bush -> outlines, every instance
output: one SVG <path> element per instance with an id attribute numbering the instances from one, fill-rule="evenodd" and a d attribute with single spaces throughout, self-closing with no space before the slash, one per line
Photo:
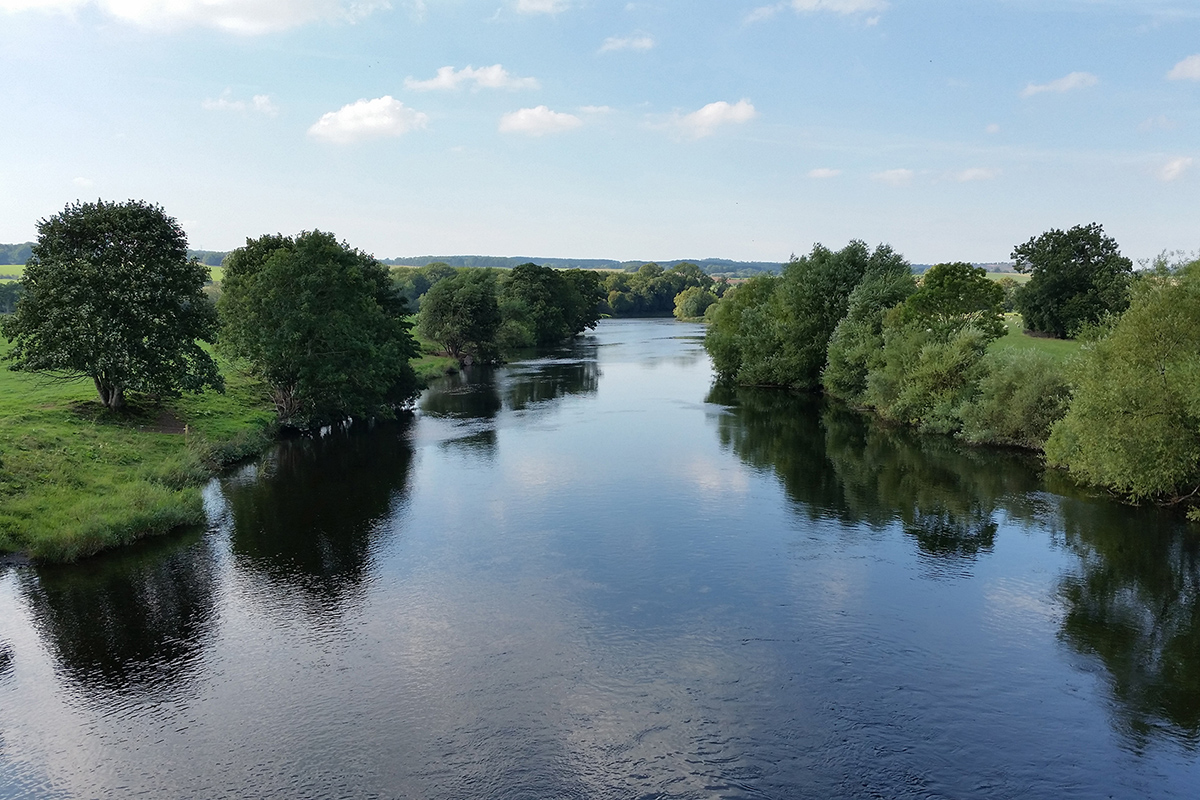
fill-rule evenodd
<path id="1" fill-rule="evenodd" d="M 1037 449 L 1044 447 L 1052 426 L 1065 415 L 1070 399 L 1071 389 L 1062 365 L 1052 356 L 1037 350 L 989 352 L 983 359 L 984 373 L 978 384 L 978 394 L 962 408 L 962 439 L 975 444 L 998 444 Z"/>

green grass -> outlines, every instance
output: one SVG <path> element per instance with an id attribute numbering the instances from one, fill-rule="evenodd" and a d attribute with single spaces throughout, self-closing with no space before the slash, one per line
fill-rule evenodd
<path id="1" fill-rule="evenodd" d="M 219 266 L 213 266 L 209 268 L 211 280 L 216 283 L 220 283 L 223 280 L 224 268 Z"/>
<path id="2" fill-rule="evenodd" d="M 19 280 L 23 274 L 24 270 L 24 265 L 0 265 L 0 282 L 5 282 Z"/>
<path id="3" fill-rule="evenodd" d="M 117 414 L 101 407 L 90 380 L 56 381 L 0 368 L 0 551 L 19 552 L 47 561 L 70 561 L 150 535 L 204 521 L 199 485 L 223 466 L 262 450 L 273 439 L 274 414 L 262 386 L 222 364 L 227 383 L 226 394 L 209 393 L 164 400 L 159 406 L 134 396 L 127 411 Z M 0 337 L 0 359 L 12 347 Z"/>
<path id="4" fill-rule="evenodd" d="M 1031 275 L 1024 273 L 1004 273 L 988 272 L 987 277 L 994 281 L 998 281 L 1004 278 L 1013 278 L 1017 284 L 1022 284 L 1026 283 L 1030 280 Z"/>
<path id="5" fill-rule="evenodd" d="M 1078 353 L 1081 347 L 1080 343 L 1074 340 L 1063 340 L 1030 336 L 1024 333 L 1021 317 L 1016 314 L 1006 314 L 1007 334 L 993 342 L 990 347 L 993 350 L 1009 349 L 1016 350 L 1037 350 L 1050 355 L 1059 360 L 1064 361 Z"/>

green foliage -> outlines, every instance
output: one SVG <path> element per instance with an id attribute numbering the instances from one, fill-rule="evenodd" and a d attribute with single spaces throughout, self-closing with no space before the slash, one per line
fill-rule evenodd
<path id="1" fill-rule="evenodd" d="M 225 261 L 225 278 L 219 307 L 222 324 L 221 350 L 250 364 L 251 369 L 269 385 L 278 416 L 286 424 L 307 428 L 352 416 L 365 417 L 385 416 L 415 396 L 418 384 L 408 361 L 418 352 L 403 300 L 394 293 L 388 271 L 370 256 L 337 241 L 331 234 L 314 231 L 292 237 L 265 235 L 232 252 Z"/>
<path id="2" fill-rule="evenodd" d="M 1002 444 L 1038 450 L 1043 448 L 1053 425 L 1066 414 L 1071 395 L 1071 387 L 1060 359 L 1039 350 L 1002 349 L 990 351 L 983 358 L 984 373 L 979 381 L 977 395 L 961 408 L 963 440 L 977 444 Z"/>
<path id="3" fill-rule="evenodd" d="M 1013 276 L 1005 276 L 996 280 L 997 285 L 1003 290 L 1003 301 L 1002 305 L 1004 313 L 1014 313 L 1016 310 L 1016 297 L 1022 286 Z"/>
<path id="4" fill-rule="evenodd" d="M 32 256 L 33 241 L 19 244 L 0 244 L 0 264 L 7 265 L 24 265 Z"/>
<path id="5" fill-rule="evenodd" d="M 166 394 L 202 391 L 205 387 L 221 388 L 222 382 L 213 359 L 197 343 L 214 339 L 217 314 L 202 292 L 208 269 L 186 257 L 187 243 L 183 229 L 158 206 L 139 201 L 115 203 L 99 202 L 68 205 L 63 212 L 37 222 L 38 238 L 23 277 L 24 295 L 15 312 L 3 322 L 3 334 L 16 343 L 11 353 L 12 369 L 66 377 L 91 377 L 104 405 L 118 409 L 124 404 L 126 391 Z"/>
<path id="6" fill-rule="evenodd" d="M 499 359 L 497 339 L 502 320 L 497 294 L 495 272 L 488 269 L 460 269 L 457 274 L 433 285 L 424 297 L 418 317 L 418 330 L 423 337 L 440 343 L 451 356 L 461 361 L 469 357 L 480 362 L 493 362 Z"/>
<path id="7" fill-rule="evenodd" d="M 414 311 L 419 310 L 420 299 L 433 285 L 456 274 L 456 269 L 442 262 L 432 262 L 420 268 L 406 267 L 391 267 L 390 272 L 393 283 L 398 294 L 404 298 L 409 309 Z"/>
<path id="8" fill-rule="evenodd" d="M 986 370 L 981 361 L 991 337 L 973 328 L 965 327 L 946 335 L 905 320 L 905 306 L 899 306 L 886 314 L 883 331 L 884 344 L 878 363 L 869 372 L 864 400 L 886 419 L 912 425 L 925 432 L 949 434 L 961 429 L 961 408 L 974 397 L 979 382 Z"/>
<path id="9" fill-rule="evenodd" d="M 4 282 L 0 284 L 0 314 L 6 314 L 14 312 L 18 301 L 23 293 L 23 285 L 19 282 Z"/>
<path id="10" fill-rule="evenodd" d="M 615 316 L 648 316 L 674 314 L 675 298 L 684 290 L 694 287 L 709 289 L 714 285 L 714 280 L 695 264 L 688 262 L 682 262 L 667 270 L 654 263 L 643 264 L 636 272 L 610 272 L 605 279 L 603 287 L 606 293 L 607 312 Z"/>
<path id="11" fill-rule="evenodd" d="M 923 274 L 919 289 L 905 300 L 906 318 L 914 324 L 930 328 L 938 335 L 945 338 L 966 327 L 973 327 L 992 340 L 1007 333 L 1003 316 L 1004 291 L 998 284 L 989 279 L 985 270 L 963 262 L 936 264 Z"/>
<path id="12" fill-rule="evenodd" d="M 817 244 L 810 255 L 790 261 L 779 278 L 770 282 L 770 295 L 760 291 L 769 284 L 758 282 L 755 292 L 741 295 L 731 313 L 713 312 L 714 329 L 706 340 L 720 378 L 745 384 L 787 386 L 809 389 L 816 387 L 827 359 L 827 346 L 834 330 L 847 312 L 850 292 L 864 279 L 908 271 L 907 262 L 886 245 L 881 245 L 872 253 L 863 242 L 854 241 L 837 253 Z M 722 305 L 742 293 L 740 288 L 721 301 Z"/>
<path id="13" fill-rule="evenodd" d="M 742 372 L 744 354 L 756 346 L 761 330 L 767 322 L 767 306 L 779 279 L 771 275 L 759 275 L 728 291 L 721 300 L 706 311 L 706 318 L 710 323 L 705 336 L 705 347 L 711 357 L 717 376 L 726 381 L 745 382 Z"/>
<path id="14" fill-rule="evenodd" d="M 717 302 L 718 298 L 711 290 L 696 286 L 685 289 L 676 296 L 675 303 L 674 316 L 680 320 L 701 318 L 712 304 Z"/>
<path id="15" fill-rule="evenodd" d="M 822 383 L 827 392 L 852 404 L 859 405 L 863 403 L 869 369 L 877 361 L 883 345 L 883 322 L 885 312 L 908 298 L 916 289 L 911 272 L 901 264 L 895 264 L 890 268 L 864 279 L 849 295 L 847 314 L 839 323 L 830 339 L 827 352 L 827 363 L 822 374 Z"/>
<path id="16" fill-rule="evenodd" d="M 595 327 L 599 317 L 598 305 L 604 297 L 597 276 L 578 270 L 560 271 L 530 263 L 516 266 L 498 279 L 498 298 L 504 331 L 501 340 L 506 349 L 523 346 L 556 344 L 577 335 L 586 329 Z"/>
<path id="17" fill-rule="evenodd" d="M 1053 229 L 1014 248 L 1012 255 L 1018 271 L 1031 273 L 1030 281 L 1016 294 L 1015 303 L 1029 329 L 1063 338 L 1075 335 L 1083 325 L 1098 323 L 1106 314 L 1123 312 L 1129 305 L 1128 290 L 1133 262 L 1121 255 L 1116 241 L 1104 235 L 1102 227 L 1097 222 L 1065 231 Z"/>
<path id="18" fill-rule="evenodd" d="M 1188 495 L 1200 489 L 1200 261 L 1193 261 L 1174 273 L 1159 271 L 1135 281 L 1130 307 L 1108 334 L 1090 344 L 1083 353 L 1076 376 L 1077 388 L 1068 414 L 1054 428 L 1045 448 L 1051 464 L 1066 467 L 1073 476 L 1084 482 L 1108 488 L 1137 499 Z"/>

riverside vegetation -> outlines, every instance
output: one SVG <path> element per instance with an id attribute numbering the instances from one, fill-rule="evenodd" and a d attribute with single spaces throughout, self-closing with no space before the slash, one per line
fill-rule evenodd
<path id="1" fill-rule="evenodd" d="M 685 288 L 714 285 L 711 278 L 687 263 L 665 271 L 651 263 L 632 275 L 552 269 L 528 263 L 511 269 L 389 268 L 325 232 L 261 236 L 229 254 L 211 284 L 210 267 L 188 256 L 186 237 L 176 220 L 151 203 L 77 203 L 38 223 L 38 239 L 29 250 L 20 283 L 7 283 L 0 355 L 10 366 L 0 372 L 0 552 L 18 552 L 46 561 L 68 561 L 204 519 L 199 485 L 219 469 L 263 450 L 284 427 L 305 430 L 349 420 L 387 419 L 408 410 L 425 379 L 453 370 L 463 361 L 498 361 L 514 349 L 562 341 L 594 326 L 613 298 L 625 313 L 670 313 L 675 296 Z"/>
<path id="2" fill-rule="evenodd" d="M 1013 323 L 1004 318 L 1005 290 L 978 268 L 962 263 L 936 264 L 917 281 L 904 259 L 884 244 L 873 251 L 858 241 L 836 252 L 817 245 L 809 255 L 791 260 L 780 276 L 756 277 L 736 288 L 709 309 L 706 345 L 720 379 L 728 383 L 822 391 L 889 421 L 928 433 L 952 435 L 968 443 L 1014 446 L 1043 452 L 1048 464 L 1065 469 L 1074 479 L 1134 501 L 1151 500 L 1188 507 L 1191 520 L 1200 516 L 1200 260 L 1164 255 L 1139 273 L 1096 224 L 1050 231 L 1014 249 L 1017 268 L 1031 276 L 1027 284 L 1007 287 L 1028 329 L 1044 337 L 1074 336 L 1076 343 L 1057 338 L 1005 337 Z"/>

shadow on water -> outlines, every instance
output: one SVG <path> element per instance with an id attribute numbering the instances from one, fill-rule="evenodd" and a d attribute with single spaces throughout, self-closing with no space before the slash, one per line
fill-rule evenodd
<path id="1" fill-rule="evenodd" d="M 83 696 L 96 697 L 113 692 L 163 694 L 185 682 L 202 651 L 214 617 L 216 562 L 211 540 L 198 529 L 185 534 L 146 541 L 117 553 L 100 556 L 76 565 L 39 567 L 21 571 L 19 581 L 40 634 L 63 674 L 84 690 Z"/>
<path id="2" fill-rule="evenodd" d="M 237 565 L 263 576 L 289 593 L 297 590 L 308 596 L 322 615 L 335 610 L 339 602 L 363 583 L 384 533 L 381 529 L 407 499 L 407 487 L 413 454 L 409 437 L 410 421 L 355 426 L 320 436 L 309 436 L 283 441 L 260 463 L 222 482 L 222 490 L 231 522 L 230 543 Z"/>
<path id="3" fill-rule="evenodd" d="M 1131 508 L 1103 498 L 1089 497 L 1054 471 L 1045 474 L 1034 457 L 998 449 L 966 447 L 946 437 L 924 436 L 886 426 L 871 418 L 822 399 L 778 391 L 716 387 L 707 399 L 730 408 L 717 422 L 720 441 L 750 467 L 774 472 L 794 504 L 794 511 L 811 519 L 830 518 L 880 529 L 898 523 L 927 559 L 968 561 L 994 549 L 1000 521 L 1051 531 L 1078 557 L 1078 566 L 1061 579 L 1057 594 L 1064 611 L 1059 637 L 1076 652 L 1103 665 L 1112 699 L 1113 727 L 1137 748 L 1161 734 L 1193 748 L 1200 745 L 1200 536 L 1174 513 L 1154 508 Z"/>

